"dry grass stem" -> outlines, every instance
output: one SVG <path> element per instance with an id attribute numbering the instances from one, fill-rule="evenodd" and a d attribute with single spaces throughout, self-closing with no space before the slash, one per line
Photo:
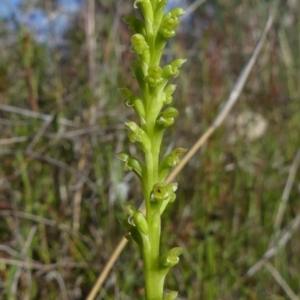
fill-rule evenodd
<path id="1" fill-rule="evenodd" d="M 267 262 L 265 265 L 268 270 L 277 282 L 282 288 L 286 293 L 291 300 L 299 300 L 299 297 L 297 296 L 286 282 L 281 275 L 274 267 L 271 263 Z"/>
<path id="2" fill-rule="evenodd" d="M 292 188 L 300 162 L 300 151 L 299 149 L 297 153 L 295 156 L 291 167 L 289 173 L 282 197 L 277 213 L 274 223 L 274 230 L 276 231 L 280 229 L 287 204 Z"/>

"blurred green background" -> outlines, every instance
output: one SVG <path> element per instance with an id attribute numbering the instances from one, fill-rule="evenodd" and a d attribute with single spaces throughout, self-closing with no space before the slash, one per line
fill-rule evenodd
<path id="1" fill-rule="evenodd" d="M 136 149 L 127 141 L 124 122 L 136 119 L 134 112 L 124 106 L 116 88 L 126 86 L 137 89 L 135 81 L 131 78 L 129 64 L 134 55 L 130 50 L 130 31 L 121 20 L 123 16 L 133 11 L 133 1 L 117 0 L 93 0 L 66 5 L 67 1 L 12 1 L 0 0 L 0 280 L 0 299 L 85 299 L 122 235 L 123 203 L 129 201 L 137 205 L 141 203 L 141 187 L 133 174 L 124 172 L 116 156 L 117 152 L 125 149 L 134 154 Z M 171 290 L 179 290 L 180 299 L 196 300 L 233 299 L 297 299 L 300 295 L 300 239 L 299 224 L 292 233 L 289 225 L 300 216 L 300 174 L 295 173 L 280 229 L 288 230 L 291 236 L 287 243 L 278 250 L 281 233 L 274 230 L 274 223 L 288 177 L 300 144 L 300 2 L 296 0 L 280 1 L 276 19 L 239 100 L 225 122 L 206 143 L 176 179 L 179 184 L 176 202 L 170 205 L 163 217 L 162 250 L 177 245 L 183 247 L 184 253 L 179 264 L 167 278 L 165 286 Z M 250 57 L 266 23 L 272 0 L 208 0 L 184 19 L 176 37 L 169 42 L 163 59 L 165 64 L 176 57 L 189 58 L 176 81 L 175 104 L 180 113 L 177 122 L 166 134 L 164 153 L 175 147 L 190 148 L 210 125 L 226 100 L 238 76 Z M 110 273 L 97 299 L 143 299 L 142 261 L 136 245 L 129 243 Z M 273 243 L 278 252 L 252 276 L 242 277 L 268 250 L 270 239 L 275 236 Z M 290 295 L 275 277 L 274 268 L 290 290 Z M 179 1 L 186 8 L 192 3 Z"/>

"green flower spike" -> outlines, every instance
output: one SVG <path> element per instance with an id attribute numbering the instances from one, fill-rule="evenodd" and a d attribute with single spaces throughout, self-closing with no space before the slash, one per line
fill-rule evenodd
<path id="1" fill-rule="evenodd" d="M 140 10 L 143 18 L 140 19 L 132 15 L 126 16 L 124 19 L 133 33 L 130 39 L 132 49 L 136 55 L 136 59 L 131 62 L 131 75 L 137 81 L 139 89 L 138 95 L 133 94 L 127 87 L 119 90 L 123 97 L 126 107 L 133 108 L 139 119 L 139 124 L 131 121 L 125 124 L 130 141 L 137 144 L 143 152 L 143 158 L 139 159 L 124 152 L 118 154 L 119 159 L 121 160 L 126 171 L 134 171 L 141 181 L 146 210 L 144 214 L 131 205 L 125 206 L 126 214 L 124 225 L 126 232 L 124 237 L 134 240 L 140 248 L 143 256 L 143 266 L 145 277 L 145 300 L 175 300 L 178 292 L 171 292 L 164 298 L 164 280 L 170 268 L 176 265 L 179 261 L 179 256 L 183 250 L 179 248 L 173 248 L 167 254 L 160 256 L 161 216 L 168 204 L 173 202 L 176 198 L 177 183 L 167 184 L 165 181 L 171 168 L 179 164 L 179 158 L 186 150 L 179 147 L 162 159 L 160 154 L 162 141 L 165 129 L 173 124 L 178 113 L 177 109 L 173 107 L 162 108 L 173 102 L 173 94 L 177 85 L 167 83 L 169 79 L 177 77 L 185 59 L 177 59 L 167 65 L 161 64 L 161 58 L 168 39 L 175 35 L 175 30 L 179 24 L 179 17 L 185 13 L 181 8 L 176 8 L 168 13 L 164 13 L 168 0 L 136 0 L 132 2 L 135 8 Z"/>

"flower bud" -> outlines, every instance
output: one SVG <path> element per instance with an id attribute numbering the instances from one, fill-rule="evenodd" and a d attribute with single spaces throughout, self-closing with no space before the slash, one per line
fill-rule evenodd
<path id="1" fill-rule="evenodd" d="M 175 18 L 179 17 L 185 14 L 186 13 L 182 8 L 178 7 L 173 9 L 170 11 L 171 16 Z"/>
<path id="2" fill-rule="evenodd" d="M 144 235 L 148 235 L 149 231 L 148 224 L 143 213 L 137 210 L 133 215 L 133 219 L 136 226 L 140 233 Z"/>
<path id="3" fill-rule="evenodd" d="M 157 124 L 161 125 L 165 127 L 171 126 L 175 121 L 174 116 L 175 118 L 178 114 L 178 113 L 177 109 L 173 108 L 174 107 L 169 107 L 158 115 L 157 120 L 156 119 Z"/>
<path id="4" fill-rule="evenodd" d="M 145 79 L 145 80 L 151 87 L 155 87 L 162 83 L 163 80 L 162 75 L 162 71 L 161 67 L 157 66 L 150 66 L 148 70 L 148 74 Z"/>
<path id="5" fill-rule="evenodd" d="M 131 40 L 132 46 L 135 52 L 140 55 L 145 51 L 149 49 L 149 47 L 143 35 L 139 34 L 134 34 L 131 38 Z"/>
<path id="6" fill-rule="evenodd" d="M 173 99 L 172 95 L 174 92 L 176 88 L 176 85 L 172 84 L 169 85 L 168 84 L 164 90 L 164 97 L 163 104 L 167 105 L 168 104 L 172 103 Z"/>
<path id="7" fill-rule="evenodd" d="M 162 21 L 161 25 L 159 29 L 160 34 L 165 38 L 170 38 L 175 36 L 175 30 L 177 27 L 179 23 L 179 21 L 177 17 L 174 17 L 170 14 L 172 13 L 167 13 L 164 17 Z"/>
<path id="8" fill-rule="evenodd" d="M 171 77 L 172 77 L 176 78 L 179 74 L 179 68 L 183 65 L 186 60 L 187 59 L 176 59 L 176 60 L 171 63 L 171 64 L 166 66 L 163 68 L 162 77 L 169 79 Z"/>

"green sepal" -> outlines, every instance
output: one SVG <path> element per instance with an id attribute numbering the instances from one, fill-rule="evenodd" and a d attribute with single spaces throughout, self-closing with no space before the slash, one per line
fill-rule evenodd
<path id="1" fill-rule="evenodd" d="M 179 257 L 182 253 L 183 251 L 181 247 L 175 247 L 170 250 L 160 258 L 159 263 L 160 268 L 162 269 L 174 267 L 179 261 L 180 260 Z"/>
<path id="2" fill-rule="evenodd" d="M 174 118 L 178 115 L 178 110 L 172 107 L 169 107 L 166 109 L 158 115 L 156 122 L 159 125 L 164 127 L 168 127 L 174 124 L 175 120 Z"/>
<path id="3" fill-rule="evenodd" d="M 171 64 L 166 66 L 163 68 L 162 77 L 166 78 L 167 79 L 172 78 L 170 77 L 176 78 L 179 74 L 179 69 L 186 61 L 186 59 L 175 59 Z"/>
<path id="4" fill-rule="evenodd" d="M 159 170 L 159 178 L 160 180 L 164 180 L 168 174 L 171 168 L 176 167 L 180 162 L 180 156 L 182 156 L 185 152 L 186 154 L 187 149 L 183 148 L 176 148 L 169 154 L 164 157 L 160 165 Z"/>
<path id="5" fill-rule="evenodd" d="M 127 24 L 129 29 L 135 33 L 139 33 L 140 34 L 145 35 L 145 31 L 144 22 L 133 15 L 131 14 L 124 16 L 123 21 Z"/>
<path id="6" fill-rule="evenodd" d="M 148 224 L 145 217 L 142 212 L 141 212 L 137 210 L 133 215 L 133 219 L 136 226 L 140 233 L 144 235 L 148 235 L 149 231 Z"/>
<path id="7" fill-rule="evenodd" d="M 137 33 L 133 35 L 132 36 L 130 40 L 131 41 L 133 50 L 139 55 L 143 54 L 143 53 L 149 49 L 149 46 L 146 41 L 144 36 L 141 34 Z"/>
<path id="8" fill-rule="evenodd" d="M 138 144 L 145 153 L 151 150 L 151 143 L 148 136 L 143 129 L 138 126 L 135 122 L 127 122 L 129 123 L 125 123 L 126 128 L 129 132 L 128 137 L 129 138 L 131 142 L 136 143 L 134 142 L 138 143 Z"/>
<path id="9" fill-rule="evenodd" d="M 123 169 L 126 171 L 130 171 L 132 170 L 140 179 L 145 169 L 145 168 L 144 164 L 137 158 L 135 157 L 131 157 L 128 153 L 124 152 L 121 152 L 117 154 L 118 158 L 123 162 Z"/>
<path id="10" fill-rule="evenodd" d="M 178 295 L 178 292 L 176 291 L 171 291 L 171 293 L 170 291 L 166 297 L 164 297 L 164 300 L 175 300 Z"/>

